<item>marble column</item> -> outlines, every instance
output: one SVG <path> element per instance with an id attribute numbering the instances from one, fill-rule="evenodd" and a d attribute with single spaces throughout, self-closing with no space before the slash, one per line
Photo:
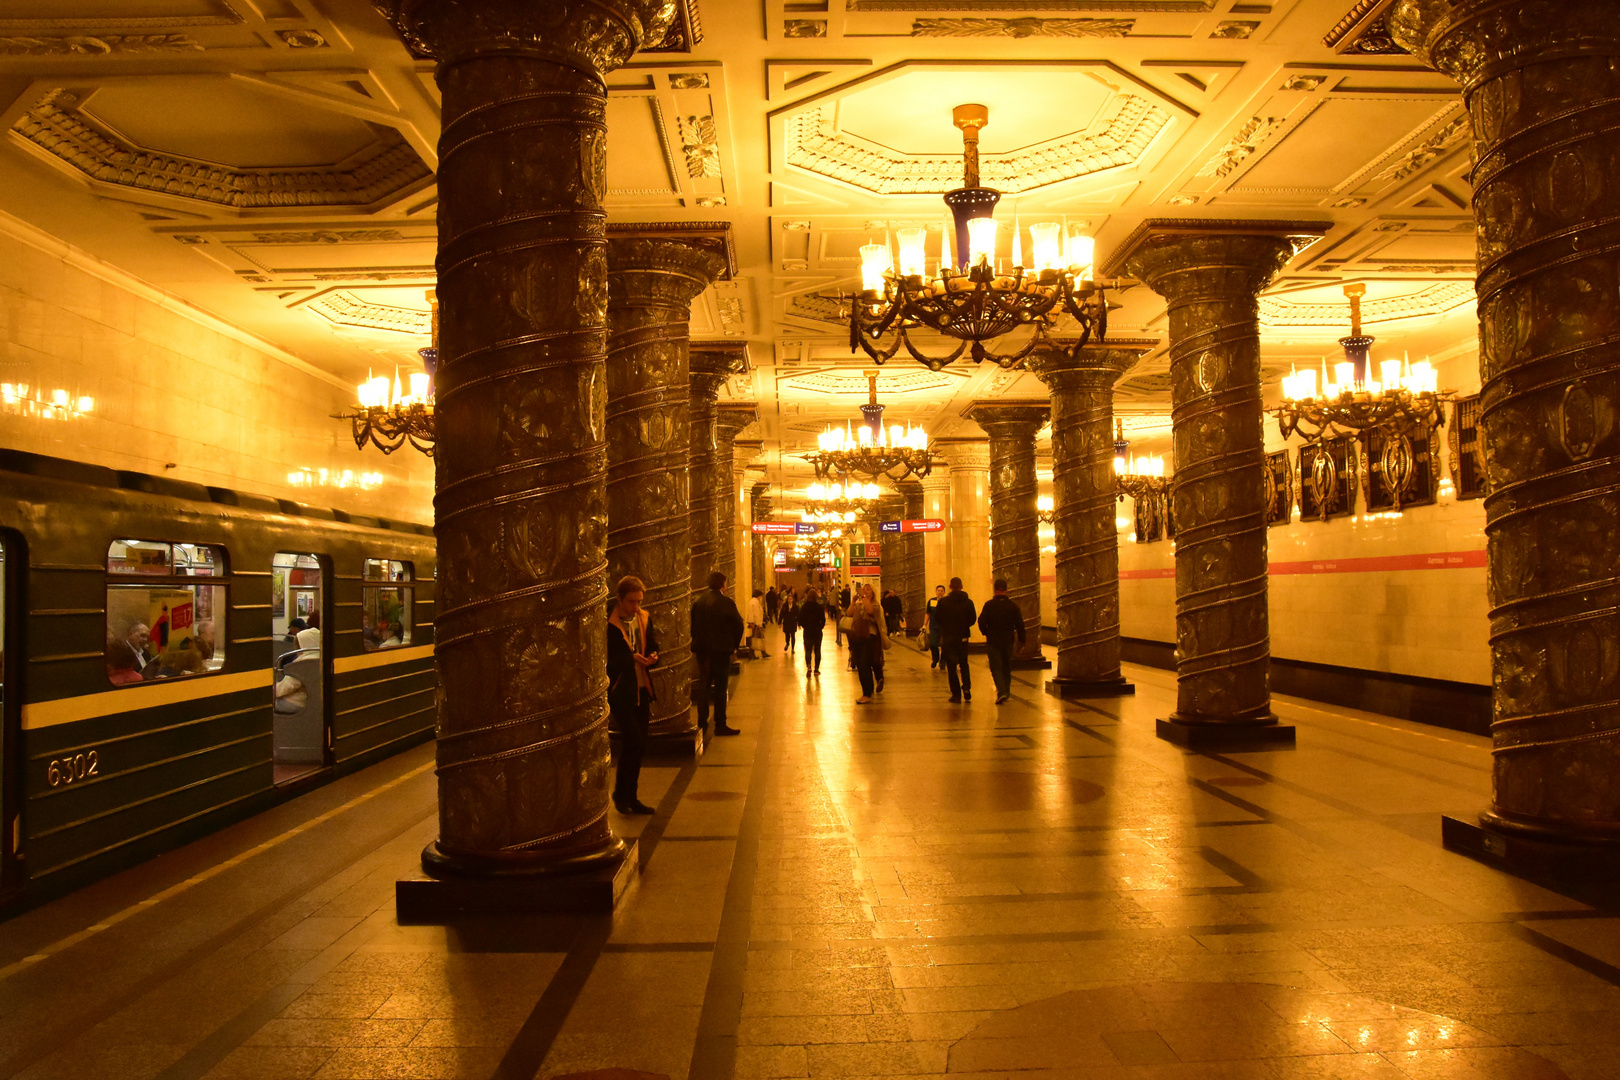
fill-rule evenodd
<path id="1" fill-rule="evenodd" d="M 1141 280 L 1168 301 L 1175 475 L 1171 494 L 1176 525 L 1177 663 L 1178 705 L 1171 717 L 1157 722 L 1159 736 L 1191 746 L 1217 746 L 1257 742 L 1293 744 L 1293 727 L 1279 725 L 1269 705 L 1268 670 L 1267 524 L 1265 515 L 1258 295 L 1291 258 L 1296 237 L 1319 237 L 1328 227 L 1323 223 L 1151 220 L 1142 225 L 1115 256 L 1112 265 Z"/>
<path id="2" fill-rule="evenodd" d="M 1114 430 L 1112 404 L 1114 384 L 1156 341 L 1116 340 L 1074 351 L 1068 348 L 1041 349 L 1026 362 L 1047 386 L 1051 394 L 1056 593 L 1057 675 L 1046 683 L 1046 692 L 1063 697 L 1113 696 L 1134 693 L 1134 686 L 1124 679 L 1120 666 L 1118 542 L 1113 451 Z"/>
<path id="3" fill-rule="evenodd" d="M 920 629 L 926 608 L 927 591 L 924 573 L 924 533 L 903 533 L 895 537 L 902 549 L 901 574 L 896 586 L 905 605 L 904 627 L 908 636 L 915 636 Z M 903 520 L 915 520 L 923 517 L 925 501 L 922 482 L 907 480 L 896 485 L 903 498 L 902 515 Z"/>
<path id="4" fill-rule="evenodd" d="M 755 402 L 728 402 L 716 408 L 715 465 L 713 471 L 717 520 L 715 568 L 726 575 L 734 599 L 745 608 L 748 594 L 740 590 L 736 562 L 735 528 L 737 513 L 738 494 L 735 461 L 735 439 L 742 431 L 758 420 L 758 408 Z"/>
<path id="5" fill-rule="evenodd" d="M 442 888 L 426 882 L 400 882 L 399 904 L 427 918 L 435 897 L 459 896 L 462 906 L 497 906 L 514 896 L 514 878 L 633 867 L 609 825 L 609 762 L 605 662 L 606 479 L 605 392 L 608 284 L 605 190 L 606 96 L 602 77 L 664 31 L 673 10 L 660 0 L 602 0 L 535 5 L 468 0 L 392 0 L 383 11 L 418 54 L 434 58 L 442 102 L 437 191 L 440 328 L 435 457 L 439 603 L 436 614 L 438 839 L 423 852 L 423 867 L 436 878 L 483 878 Z M 595 894 L 610 907 L 615 891 Z"/>
<path id="6" fill-rule="evenodd" d="M 696 730 L 686 690 L 693 670 L 689 636 L 690 572 L 687 457 L 689 449 L 689 374 L 687 327 L 691 301 L 726 269 L 722 256 L 678 239 L 612 238 L 609 245 L 609 318 L 606 418 L 608 449 L 607 585 L 611 589 L 624 575 L 635 574 L 646 584 L 645 603 L 660 638 L 660 665 L 651 671 L 655 696 L 649 732 L 660 739 L 690 738 Z"/>
<path id="7" fill-rule="evenodd" d="M 752 510 L 751 487 L 759 470 L 750 471 L 748 462 L 759 455 L 762 444 L 760 440 L 737 440 L 733 465 L 734 521 L 732 540 L 732 554 L 736 575 L 736 597 L 744 601 L 750 596 L 756 579 L 753 572 L 752 543 Z"/>
<path id="8" fill-rule="evenodd" d="M 1024 644 L 1015 650 L 1015 667 L 1051 667 L 1042 652 L 1040 628 L 1040 579 L 1035 435 L 1051 415 L 1044 400 L 1001 399 L 975 401 L 964 414 L 989 434 L 991 513 L 992 578 L 1007 581 L 1009 597 L 1018 605 L 1027 626 Z"/>
<path id="9" fill-rule="evenodd" d="M 946 523 L 946 527 L 938 532 L 923 534 L 924 570 L 924 589 L 927 598 L 935 596 L 935 587 L 947 584 L 951 572 L 950 541 L 949 523 L 951 519 L 950 491 L 951 485 L 948 469 L 941 465 L 936 467 L 921 481 L 924 517 Z"/>
<path id="10" fill-rule="evenodd" d="M 771 577 L 767 536 L 759 534 L 751 534 L 751 567 L 752 589 L 766 591 Z M 771 519 L 773 502 L 769 495 L 771 484 L 762 480 L 750 488 L 751 522 L 763 522 Z M 748 597 L 738 597 L 745 604 Z"/>
<path id="11" fill-rule="evenodd" d="M 988 441 L 975 439 L 940 439 L 933 442 L 934 451 L 946 462 L 950 484 L 950 516 L 948 520 L 950 568 L 947 578 L 958 577 L 977 606 L 992 596 L 990 529 L 990 458 Z M 983 640 L 974 629 L 974 640 Z"/>
<path id="12" fill-rule="evenodd" d="M 1482 420 L 1488 491 L 1485 504 L 1493 679 L 1493 790 L 1491 810 L 1481 818 L 1493 836 L 1472 838 L 1489 855 L 1551 840 L 1588 874 L 1595 868 L 1589 843 L 1620 841 L 1620 624 L 1612 614 L 1620 601 L 1620 506 L 1614 494 L 1620 487 L 1620 329 L 1615 252 L 1620 249 L 1620 18 L 1610 0 L 1521 0 L 1511 3 L 1401 1 L 1392 9 L 1391 28 L 1399 43 L 1461 84 L 1471 119 L 1475 157 L 1472 179 L 1477 220 Z M 1446 843 L 1459 839 L 1447 820 Z"/>
<path id="13" fill-rule="evenodd" d="M 689 524 L 690 554 L 689 571 L 691 592 L 694 597 L 706 588 L 709 575 L 717 568 L 719 519 L 715 473 L 717 465 L 717 416 L 719 391 L 738 366 L 741 350 L 735 346 L 694 343 L 690 350 L 690 435 L 688 464 L 691 494 Z"/>

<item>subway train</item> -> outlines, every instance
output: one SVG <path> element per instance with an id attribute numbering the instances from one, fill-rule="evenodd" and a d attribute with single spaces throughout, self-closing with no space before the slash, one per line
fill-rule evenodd
<path id="1" fill-rule="evenodd" d="M 72 889 L 252 814 L 320 783 L 433 737 L 437 690 L 433 656 L 436 562 L 432 528 L 16 451 L 0 451 L 0 594 L 4 612 L 0 632 L 0 815 L 0 916 Z"/>

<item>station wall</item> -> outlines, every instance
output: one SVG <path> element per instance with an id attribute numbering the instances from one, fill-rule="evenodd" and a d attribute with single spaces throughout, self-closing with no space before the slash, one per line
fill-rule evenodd
<path id="1" fill-rule="evenodd" d="M 64 390 L 72 401 L 87 396 L 95 403 L 88 413 L 61 419 L 0 400 L 0 446 L 407 522 L 432 522 L 433 466 L 431 460 L 409 450 L 389 456 L 356 450 L 346 424 L 330 417 L 353 401 L 354 389 L 128 275 L 5 216 L 0 216 L 0 383 Z M 348 486 L 337 486 L 345 469 L 352 475 Z M 369 489 L 358 486 L 361 474 L 368 474 Z"/>

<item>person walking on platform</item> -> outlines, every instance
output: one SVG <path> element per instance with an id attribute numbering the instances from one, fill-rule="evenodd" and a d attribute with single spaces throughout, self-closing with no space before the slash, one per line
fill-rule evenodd
<path id="1" fill-rule="evenodd" d="M 765 593 L 765 603 L 767 620 L 775 623 L 778 619 L 781 597 L 774 585 Z"/>
<path id="2" fill-rule="evenodd" d="M 870 586 L 862 586 L 859 596 L 855 598 L 849 610 L 850 626 L 848 633 L 852 655 L 859 677 L 863 696 L 856 699 L 856 704 L 871 704 L 876 688 L 876 670 L 875 651 L 884 647 L 887 642 L 886 628 L 882 611 Z"/>
<path id="3" fill-rule="evenodd" d="M 731 654 L 737 649 L 745 629 L 744 621 L 735 604 L 723 591 L 728 578 L 716 570 L 707 579 L 708 589 L 694 601 L 690 610 L 690 637 L 697 668 L 693 689 L 694 702 L 697 706 L 699 729 L 706 729 L 712 705 L 715 736 L 739 735 L 739 729 L 728 726 L 726 717 L 727 691 Z"/>
<path id="4" fill-rule="evenodd" d="M 881 601 L 881 605 L 885 618 L 886 628 L 889 635 L 895 635 L 901 631 L 901 621 L 903 614 L 904 604 L 898 593 L 893 590 L 888 590 Z"/>
<path id="5" fill-rule="evenodd" d="M 1020 607 L 1008 596 L 1007 581 L 997 578 L 993 583 L 994 596 L 984 606 L 976 622 L 987 643 L 989 665 L 997 693 L 996 704 L 1004 703 L 1010 698 L 1012 661 L 1015 645 L 1022 646 L 1026 639 L 1024 620 Z"/>
<path id="6" fill-rule="evenodd" d="M 747 603 L 746 632 L 750 654 L 756 659 L 768 655 L 764 652 L 763 647 L 759 648 L 757 656 L 753 655 L 755 651 L 751 643 L 757 638 L 763 643 L 765 618 L 762 593 L 756 589 Z"/>
<path id="7" fill-rule="evenodd" d="M 940 665 L 941 655 L 939 634 L 935 614 L 936 607 L 946 594 L 945 585 L 936 586 L 934 596 L 929 599 L 926 606 L 922 630 L 926 636 L 931 658 L 931 669 L 937 669 Z"/>
<path id="8" fill-rule="evenodd" d="M 806 599 L 796 612 L 796 620 L 803 637 L 806 676 L 819 675 L 823 634 L 828 612 L 821 601 L 818 588 L 812 587 L 807 592 Z"/>
<path id="9" fill-rule="evenodd" d="M 783 599 L 779 617 L 785 640 L 785 648 L 788 655 L 793 655 L 795 651 L 795 641 L 798 624 L 798 614 L 793 593 L 789 591 Z"/>
<path id="10" fill-rule="evenodd" d="M 608 702 L 612 719 L 620 737 L 612 802 L 620 814 L 653 814 L 654 809 L 638 800 L 638 779 L 648 735 L 651 703 L 656 697 L 649 671 L 658 664 L 658 639 L 648 611 L 641 606 L 646 588 L 639 578 L 627 575 L 617 583 L 617 603 L 609 615 L 607 633 Z"/>
<path id="11" fill-rule="evenodd" d="M 951 702 L 971 701 L 971 681 L 967 658 L 967 642 L 977 616 L 977 611 L 970 597 L 963 591 L 961 579 L 953 576 L 949 581 L 950 591 L 935 605 L 934 620 L 940 640 L 941 658 L 947 669 Z"/>

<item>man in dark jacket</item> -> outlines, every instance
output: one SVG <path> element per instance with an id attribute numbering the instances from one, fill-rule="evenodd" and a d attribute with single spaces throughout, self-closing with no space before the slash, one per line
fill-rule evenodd
<path id="1" fill-rule="evenodd" d="M 1020 607 L 1007 595 L 1008 587 L 1005 579 L 996 579 L 993 584 L 994 595 L 984 606 L 976 624 L 986 640 L 990 668 L 997 692 L 996 704 L 1004 703 L 1010 697 L 1011 681 L 1011 667 L 1015 645 L 1022 645 L 1027 637 Z"/>
<path id="2" fill-rule="evenodd" d="M 901 628 L 900 624 L 903 614 L 903 601 L 894 590 L 887 590 L 880 605 L 884 613 L 886 628 L 891 636 L 900 633 Z"/>
<path id="3" fill-rule="evenodd" d="M 698 727 L 706 729 L 711 705 L 714 713 L 714 734 L 720 736 L 739 735 L 739 729 L 728 726 L 726 718 L 727 688 L 731 655 L 739 645 L 745 630 L 745 623 L 734 602 L 722 592 L 728 578 L 719 571 L 709 574 L 707 590 L 693 602 L 690 612 L 691 644 L 697 669 L 692 696 L 698 709 Z"/>
<path id="4" fill-rule="evenodd" d="M 766 593 L 764 598 L 767 620 L 771 622 L 777 622 L 780 608 L 781 596 L 773 585 Z"/>
<path id="5" fill-rule="evenodd" d="M 639 774 L 648 734 L 651 702 L 656 698 L 649 672 L 658 662 L 658 639 L 649 614 L 641 605 L 646 587 L 638 577 L 626 576 L 617 585 L 618 602 L 609 615 L 607 633 L 607 673 L 609 678 L 608 701 L 614 728 L 621 734 L 612 802 L 621 814 L 653 814 L 655 809 L 639 801 L 637 794 Z"/>
<path id="6" fill-rule="evenodd" d="M 971 699 L 971 682 L 967 659 L 967 642 L 977 616 L 977 610 L 970 597 L 963 591 L 961 578 L 953 576 L 949 583 L 949 592 L 935 607 L 933 619 L 939 633 L 941 657 L 947 671 L 952 703 Z"/>
<path id="7" fill-rule="evenodd" d="M 797 613 L 798 626 L 803 639 L 806 676 L 818 675 L 821 658 L 822 641 L 827 614 L 826 607 L 822 604 L 818 588 L 811 587 Z"/>

